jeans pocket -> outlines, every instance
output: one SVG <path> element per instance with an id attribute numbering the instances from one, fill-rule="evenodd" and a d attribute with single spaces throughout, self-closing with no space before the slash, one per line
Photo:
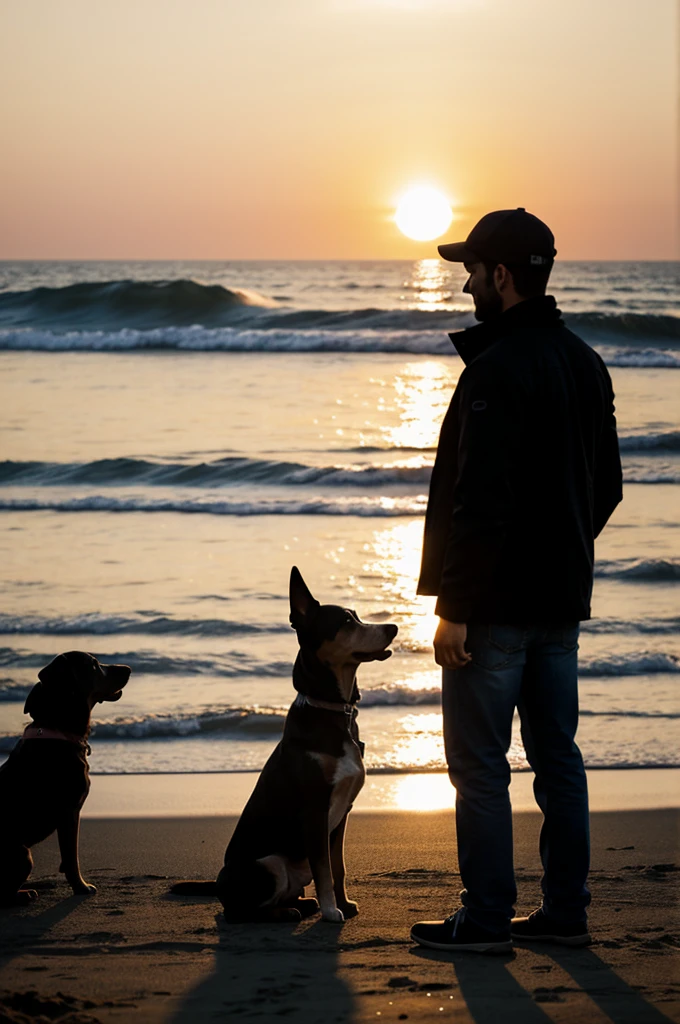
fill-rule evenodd
<path id="1" fill-rule="evenodd" d="M 526 631 L 519 627 L 498 625 L 482 625 L 471 628 L 468 633 L 468 641 L 467 646 L 472 656 L 472 661 L 483 668 L 490 670 L 498 670 L 507 667 L 513 659 L 526 645 Z"/>
<path id="2" fill-rule="evenodd" d="M 513 654 L 525 647 L 527 639 L 527 632 L 524 628 L 510 625 L 500 625 L 492 624 L 487 627 L 488 632 L 487 634 L 489 644 L 507 654 Z"/>

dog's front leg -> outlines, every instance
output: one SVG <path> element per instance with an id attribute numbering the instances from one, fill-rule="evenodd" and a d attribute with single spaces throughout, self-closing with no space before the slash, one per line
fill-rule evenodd
<path id="1" fill-rule="evenodd" d="M 356 903 L 348 899 L 345 887 L 345 879 L 346 873 L 344 857 L 344 838 L 347 820 L 347 813 L 330 836 L 330 856 L 334 887 L 334 891 L 338 908 L 341 910 L 345 919 L 355 916 L 358 912 L 358 907 Z"/>
<path id="2" fill-rule="evenodd" d="M 344 915 L 337 905 L 333 885 L 333 877 L 331 868 L 328 820 L 328 810 L 323 811 L 309 811 L 305 817 L 305 826 L 306 844 L 309 861 L 323 920 L 339 923 L 344 922 Z"/>
<path id="3" fill-rule="evenodd" d="M 58 825 L 57 829 L 61 858 L 60 871 L 64 873 L 75 894 L 92 894 L 96 893 L 96 887 L 86 882 L 82 876 L 79 863 L 79 832 L 80 808 L 65 815 Z"/>

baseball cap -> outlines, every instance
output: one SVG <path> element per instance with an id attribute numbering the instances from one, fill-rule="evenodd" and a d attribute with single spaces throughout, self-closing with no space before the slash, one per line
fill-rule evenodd
<path id="1" fill-rule="evenodd" d="M 472 263 L 487 261 L 513 265 L 542 266 L 552 264 L 555 255 L 554 236 L 546 224 L 523 208 L 511 210 L 494 211 L 484 216 L 474 227 L 464 242 L 448 243 L 437 246 L 439 253 L 446 261 Z"/>

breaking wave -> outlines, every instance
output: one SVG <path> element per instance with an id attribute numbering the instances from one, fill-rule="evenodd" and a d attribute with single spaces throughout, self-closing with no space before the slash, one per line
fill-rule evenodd
<path id="1" fill-rule="evenodd" d="M 25 351 L 53 351 L 129 352 L 160 350 L 206 352 L 330 353 L 402 354 L 409 355 L 450 356 L 455 354 L 445 329 L 460 325 L 453 324 L 449 313 L 447 322 L 438 330 L 425 329 L 413 330 L 387 328 L 323 329 L 289 330 L 279 326 L 268 328 L 211 328 L 199 326 L 157 328 L 146 330 L 127 328 L 114 331 L 98 330 L 57 332 L 46 329 L 0 329 L 0 350 Z M 621 346 L 599 344 L 599 338 L 585 339 L 593 341 L 607 364 L 614 367 L 680 368 L 680 352 L 649 344 L 636 348 Z"/>
<path id="2" fill-rule="evenodd" d="M 37 511 L 70 512 L 149 513 L 175 512 L 189 514 L 205 514 L 226 516 L 305 515 L 379 517 L 398 517 L 424 514 L 426 497 L 421 494 L 412 498 L 396 497 L 365 497 L 328 499 L 316 498 L 305 500 L 282 500 L 240 501 L 204 496 L 194 499 L 148 499 L 141 497 L 120 498 L 107 495 L 89 495 L 78 498 L 51 500 L 47 498 L 20 498 L 0 500 L 0 512 Z"/>
<path id="3" fill-rule="evenodd" d="M 96 655 L 106 663 L 123 663 L 129 665 L 135 673 L 151 675 L 212 676 L 223 678 L 289 677 L 291 673 L 291 661 L 259 662 L 250 655 L 231 652 L 227 655 L 206 656 L 202 658 L 158 655 L 147 651 L 128 652 Z M 582 657 L 579 662 L 579 675 L 584 678 L 611 678 L 680 673 L 680 657 L 663 652 L 643 651 L 617 655 L 613 654 L 596 657 Z M 440 686 L 413 687 L 407 682 L 385 684 L 362 691 L 361 707 L 396 706 L 414 706 L 440 703 Z M 23 670 L 41 668 L 50 658 L 43 653 L 27 652 L 5 647 L 0 649 L 0 667 Z M 34 683 L 14 682 L 11 678 L 4 678 L 0 683 L 0 702 L 24 700 Z"/>
<path id="4" fill-rule="evenodd" d="M 140 741 L 152 739 L 169 739 L 202 737 L 230 739 L 269 740 L 278 738 L 283 730 L 287 708 L 256 706 L 249 707 L 224 707 L 183 713 L 121 716 L 113 721 L 94 723 L 89 739 L 95 741 Z M 396 700 L 389 695 L 383 700 L 379 690 L 365 692 L 361 707 L 431 705 L 440 705 L 440 689 L 429 691 L 418 691 L 419 699 Z M 680 717 L 679 713 L 616 708 L 591 710 L 581 709 L 580 714 L 585 717 L 604 717 L 675 720 Z M 18 735 L 0 735 L 0 752 L 9 752 L 17 741 Z"/>
<path id="5" fill-rule="evenodd" d="M 142 330 L 127 328 L 114 331 L 98 330 L 57 332 L 49 329 L 0 329 L 0 350 L 122 352 L 160 350 L 206 352 L 335 353 L 372 353 L 421 354 L 447 356 L 455 354 L 445 330 L 390 330 L 386 328 L 356 328 L 352 330 L 315 329 L 298 330 L 275 326 L 265 329 L 259 325 L 253 328 L 222 327 L 213 329 L 195 325 Z"/>
<path id="6" fill-rule="evenodd" d="M 0 294 L 0 324 L 16 326 L 49 326 L 54 329 L 70 329 L 80 326 L 94 328 L 179 326 L 195 324 L 221 324 L 242 307 L 270 307 L 277 304 L 246 290 L 232 290 L 216 284 L 204 285 L 192 280 L 172 280 L 148 281 L 118 280 L 103 282 L 81 282 L 62 287 L 39 287 L 25 291 L 8 291 Z"/>
<path id="7" fill-rule="evenodd" d="M 249 483 L 285 486 L 305 486 L 312 485 L 373 487 L 403 484 L 428 484 L 431 470 L 430 460 L 420 459 L 414 464 L 397 463 L 384 465 L 363 464 L 312 466 L 301 463 L 229 456 L 210 462 L 162 462 L 133 458 L 102 459 L 86 463 L 59 463 L 36 461 L 21 462 L 5 461 L 0 463 L 0 484 L 50 486 L 79 485 L 128 486 L 134 484 L 150 486 L 215 487 Z"/>
<path id="8" fill-rule="evenodd" d="M 180 618 L 148 612 L 139 612 L 131 615 L 108 615 L 101 613 L 86 613 L 81 615 L 58 617 L 28 616 L 16 616 L 0 613 L 0 634 L 69 636 L 84 635 L 98 636 L 128 634 L 137 635 L 168 635 L 222 637 L 284 632 L 289 634 L 290 628 L 286 623 L 266 625 L 218 619 Z"/>
<path id="9" fill-rule="evenodd" d="M 680 559 L 674 558 L 661 558 L 659 559 L 622 559 L 610 561 L 597 561 L 595 565 L 595 577 L 624 580 L 635 582 L 680 582 Z"/>
<path id="10" fill-rule="evenodd" d="M 0 461 L 0 485 L 37 486 L 129 486 L 133 485 L 217 488 L 245 483 L 282 486 L 385 487 L 404 485 L 428 485 L 434 456 L 432 449 L 417 450 L 393 448 L 383 450 L 385 455 L 411 456 L 392 462 L 349 463 L 316 466 L 298 462 L 229 455 L 210 461 L 162 461 L 142 458 L 126 457 L 67 463 L 40 461 Z M 621 436 L 620 444 L 623 454 L 638 453 L 648 456 L 680 452 L 680 431 Z M 669 479 L 680 480 L 677 473 L 665 466 L 656 470 L 651 462 L 648 469 L 632 466 L 627 471 L 628 482 L 662 482 Z M 381 449 L 353 449 L 358 454 L 379 454 Z"/>
<path id="11" fill-rule="evenodd" d="M 140 611 L 130 614 L 108 614 L 96 612 L 70 616 L 22 616 L 0 613 L 0 635 L 75 636 L 114 636 L 127 635 L 156 636 L 233 637 L 255 635 L 289 634 L 290 627 L 287 623 L 277 622 L 266 624 L 211 618 L 187 618 L 153 612 Z M 617 634 L 632 635 L 672 635 L 680 632 L 680 617 L 670 616 L 657 618 L 633 619 L 599 618 L 583 622 L 580 629 L 584 633 L 599 635 Z M 395 641 L 395 651 L 422 653 L 431 652 L 431 645 L 405 639 Z"/>
<path id="12" fill-rule="evenodd" d="M 622 453 L 634 452 L 639 453 L 662 452 L 680 452 L 680 431 L 668 431 L 668 432 L 620 435 L 619 440 L 619 446 Z"/>
<path id="13" fill-rule="evenodd" d="M 201 657 L 165 655 L 143 650 L 108 653 L 90 652 L 107 664 L 126 664 L 137 674 L 166 675 L 208 675 L 223 678 L 264 677 L 285 677 L 291 674 L 291 664 L 290 660 L 269 662 L 256 660 L 251 654 L 231 651 L 227 654 Z M 0 646 L 0 667 L 24 669 L 43 667 L 52 655 Z M 13 683 L 5 681 L 0 684 L 0 700 L 19 699 L 8 695 L 13 689 Z"/>
<path id="14" fill-rule="evenodd" d="M 54 330 L 78 326 L 96 326 L 102 330 L 113 327 L 221 325 L 233 318 L 234 312 L 247 307 L 263 328 L 344 330 L 371 328 L 378 330 L 454 329 L 474 322 L 471 311 L 366 308 L 349 310 L 280 308 L 275 300 L 244 289 L 231 289 L 218 284 L 207 284 L 191 279 L 141 281 L 128 279 L 98 282 L 79 282 L 60 287 L 41 287 L 0 293 L 0 323 L 9 326 L 47 326 Z M 588 338 L 634 343 L 649 341 L 680 343 L 680 319 L 669 315 L 631 312 L 609 313 L 588 311 L 565 315 L 565 321 L 570 328 Z"/>
<path id="15" fill-rule="evenodd" d="M 613 654 L 596 657 L 579 657 L 579 675 L 583 677 L 611 677 L 634 676 L 663 673 L 675 674 L 680 672 L 680 659 L 675 655 L 662 652 L 648 652 L 644 651 L 619 655 Z"/>

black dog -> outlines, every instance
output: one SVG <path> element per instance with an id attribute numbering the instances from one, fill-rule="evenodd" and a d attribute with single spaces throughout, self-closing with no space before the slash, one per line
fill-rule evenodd
<path id="1" fill-rule="evenodd" d="M 34 719 L 0 770 L 0 906 L 27 903 L 38 895 L 34 890 L 22 888 L 34 866 L 29 848 L 57 831 L 62 861 L 60 868 L 75 893 L 95 893 L 95 887 L 84 880 L 79 867 L 78 842 L 80 812 L 90 788 L 87 757 L 90 748 L 87 743 L 92 709 L 97 702 L 119 700 L 130 675 L 130 668 L 123 665 L 102 666 L 91 654 L 75 651 L 60 655 L 39 672 L 39 681 L 28 695 L 24 711 Z"/>
<path id="2" fill-rule="evenodd" d="M 265 765 L 226 850 L 224 865 L 215 883 L 180 882 L 171 889 L 179 895 L 217 894 L 229 920 L 298 920 L 321 907 L 323 920 L 339 922 L 358 913 L 356 904 L 348 899 L 345 889 L 344 835 L 348 813 L 364 782 L 363 747 L 358 736 L 356 702 L 360 699 L 355 677 L 359 662 L 387 659 L 392 652 L 386 649 L 398 632 L 395 624 L 363 624 L 352 610 L 316 602 L 295 566 L 290 575 L 291 624 L 298 634 L 300 649 L 293 670 L 293 684 L 299 695 L 287 714 L 283 737 Z M 318 901 L 304 898 L 304 888 L 314 880 Z"/>

